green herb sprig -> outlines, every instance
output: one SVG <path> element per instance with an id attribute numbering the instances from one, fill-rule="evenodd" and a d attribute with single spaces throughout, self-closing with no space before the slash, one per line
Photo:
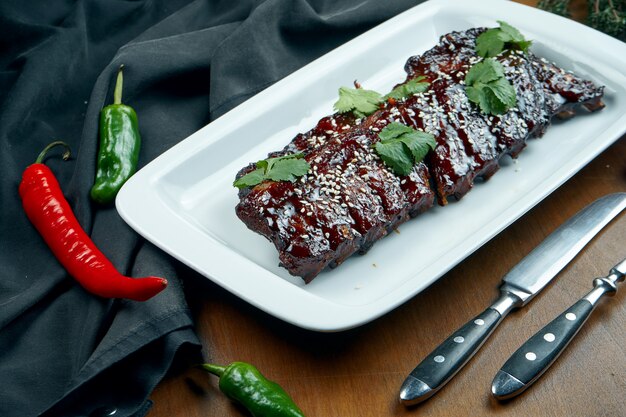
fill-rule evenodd
<path id="1" fill-rule="evenodd" d="M 533 42 L 526 40 L 519 30 L 503 21 L 498 21 L 501 27 L 489 29 L 480 35 L 479 35 L 476 41 L 476 50 L 478 55 L 484 57 L 494 57 L 506 50 L 518 49 L 526 52 Z"/>
<path id="2" fill-rule="evenodd" d="M 510 108 L 516 106 L 516 93 L 514 88 L 504 75 L 504 68 L 501 63 L 492 58 L 487 58 L 471 67 L 465 78 L 466 89 L 466 93 L 469 100 L 479 105 L 480 109 L 485 113 L 495 115 L 504 113 Z"/>
<path id="3" fill-rule="evenodd" d="M 374 145 L 376 153 L 380 156 L 384 163 L 392 169 L 395 174 L 404 176 L 409 174 L 413 166 L 423 160 L 428 152 L 436 147 L 436 140 L 432 134 L 416 130 L 412 128 L 396 122 L 392 122 L 380 131 L 378 136 L 381 140 Z"/>
<path id="4" fill-rule="evenodd" d="M 234 181 L 233 185 L 238 188 L 243 188 L 253 186 L 267 180 L 276 181 L 295 181 L 297 177 L 305 175 L 311 168 L 309 163 L 303 159 L 303 154 L 299 153 L 258 161 L 256 164 L 256 169 Z"/>
<path id="5" fill-rule="evenodd" d="M 403 84 L 396 86 L 391 92 L 384 96 L 384 100 L 391 98 L 398 100 L 404 99 L 409 97 L 415 94 L 425 92 L 428 88 L 430 84 L 426 80 L 425 76 L 419 76 L 414 78 Z"/>
<path id="6" fill-rule="evenodd" d="M 339 99 L 334 104 L 334 108 L 337 112 L 342 113 L 353 112 L 355 116 L 360 118 L 370 115 L 380 108 L 380 104 L 385 101 L 381 94 L 375 91 L 359 88 L 339 87 Z"/>
<path id="7" fill-rule="evenodd" d="M 516 92 L 514 86 L 506 79 L 503 65 L 493 58 L 506 50 L 515 49 L 527 52 L 532 42 L 525 39 L 519 30 L 503 21 L 498 21 L 500 27 L 489 29 L 481 34 L 476 41 L 476 53 L 485 59 L 473 65 L 467 73 L 464 80 L 466 93 L 470 101 L 478 105 L 483 112 L 487 114 L 499 115 L 504 113 L 516 105 Z"/>

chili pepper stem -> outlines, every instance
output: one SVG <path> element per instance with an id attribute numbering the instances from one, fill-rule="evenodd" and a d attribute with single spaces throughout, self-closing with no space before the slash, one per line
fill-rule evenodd
<path id="1" fill-rule="evenodd" d="M 226 368 L 227 367 L 223 366 L 212 364 L 205 363 L 205 364 L 200 365 L 203 369 L 216 376 L 221 377 L 223 374 Z"/>
<path id="2" fill-rule="evenodd" d="M 124 66 L 125 65 L 121 64 L 118 70 L 117 78 L 115 87 L 114 92 L 114 104 L 122 104 L 122 100 L 123 78 L 123 70 Z"/>
<path id="3" fill-rule="evenodd" d="M 46 155 L 49 151 L 52 148 L 60 145 L 65 147 L 66 149 L 63 154 L 62 156 L 63 160 L 67 160 L 71 157 L 71 152 L 70 148 L 68 144 L 62 141 L 54 141 L 45 147 L 38 156 L 36 160 L 35 159 L 35 163 L 42 163 Z"/>

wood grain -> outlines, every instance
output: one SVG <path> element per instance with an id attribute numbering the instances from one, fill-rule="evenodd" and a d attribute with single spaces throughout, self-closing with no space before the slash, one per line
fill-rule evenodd
<path id="1" fill-rule="evenodd" d="M 626 253 L 626 214 L 615 220 L 576 257 L 542 293 L 526 307 L 512 313 L 501 325 L 477 355 L 440 393 L 422 405 L 406 408 L 397 402 L 399 387 L 410 370 L 448 335 L 495 300 L 501 277 L 566 219 L 597 198 L 609 193 L 626 191 L 626 137 L 623 137 L 537 206 L 412 300 L 372 323 L 346 332 L 327 334 L 305 331 L 282 322 L 256 309 L 208 281 L 192 274 L 186 284 L 206 359 L 220 364 L 238 360 L 254 363 L 263 373 L 283 386 L 308 416 L 327 417 L 446 416 L 625 416 L 626 370 L 626 285 L 611 299 L 604 300 L 573 342 L 547 373 L 522 396 L 506 403 L 498 403 L 489 393 L 492 378 L 507 358 L 530 336 L 589 290 L 594 277 L 602 276 Z M 148 417 L 248 416 L 218 391 L 217 379 L 187 368 L 168 375 L 156 388 L 151 398 L 155 404 Z M 520 1 L 533 6 L 536 1 Z"/>

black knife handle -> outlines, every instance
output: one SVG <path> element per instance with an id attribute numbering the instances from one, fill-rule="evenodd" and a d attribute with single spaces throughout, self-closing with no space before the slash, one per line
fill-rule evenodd
<path id="1" fill-rule="evenodd" d="M 525 342 L 506 362 L 496 376 L 492 388 L 492 394 L 499 399 L 507 399 L 517 395 L 523 391 L 544 373 L 548 368 L 558 357 L 578 332 L 593 310 L 595 306 L 584 298 L 577 302 Z"/>
<path id="2" fill-rule="evenodd" d="M 463 367 L 495 329 L 503 317 L 499 312 L 490 307 L 455 332 L 421 362 L 409 375 L 402 386 L 400 398 L 407 405 L 416 404 L 430 397 L 436 392 Z"/>
<path id="3" fill-rule="evenodd" d="M 626 277 L 626 258 L 611 269 L 607 277 L 593 279 L 594 289 L 524 343 L 507 361 L 496 375 L 492 384 L 492 393 L 497 399 L 502 400 L 514 397 L 522 392 L 542 375 L 559 356 L 584 324 L 601 298 L 606 295 L 614 295 L 617 290 L 616 283 L 623 281 Z"/>

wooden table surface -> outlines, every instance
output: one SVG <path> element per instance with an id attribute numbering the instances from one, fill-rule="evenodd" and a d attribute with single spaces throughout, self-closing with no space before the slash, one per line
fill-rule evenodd
<path id="1" fill-rule="evenodd" d="M 191 302 L 205 359 L 218 363 L 245 361 L 255 364 L 264 374 L 284 387 L 308 416 L 325 417 L 450 416 L 626 416 L 626 287 L 612 298 L 603 300 L 571 345 L 539 381 L 521 396 L 502 404 L 491 397 L 490 387 L 493 376 L 508 357 L 529 337 L 591 289 L 593 277 L 603 276 L 626 252 L 626 214 L 613 221 L 527 306 L 511 313 L 478 353 L 456 377 L 433 398 L 417 407 L 406 408 L 398 402 L 399 387 L 408 373 L 447 336 L 496 300 L 501 277 L 559 225 L 587 204 L 606 194 L 626 190 L 626 135 L 542 202 L 427 289 L 403 305 L 373 322 L 355 329 L 338 333 L 317 333 L 296 328 L 262 312 L 206 280 L 195 280 Z M 148 417 L 247 416 L 245 411 L 231 402 L 218 390 L 216 378 L 188 368 L 166 376 L 151 395 L 154 405 Z M 533 5 L 536 1 L 521 1 Z"/>

